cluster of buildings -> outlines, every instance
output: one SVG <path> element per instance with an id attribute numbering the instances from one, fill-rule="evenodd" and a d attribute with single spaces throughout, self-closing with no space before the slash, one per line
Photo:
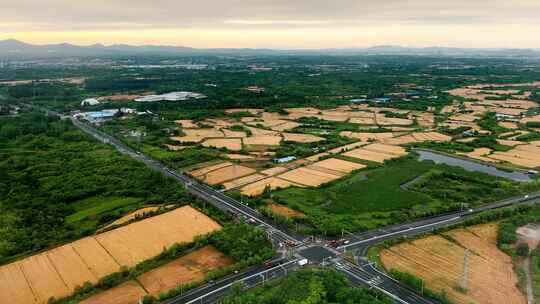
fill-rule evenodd
<path id="1" fill-rule="evenodd" d="M 101 123 L 114 118 L 136 113 L 136 110 L 128 108 L 122 108 L 118 109 L 107 109 L 99 111 L 82 112 L 74 114 L 73 117 L 80 120 L 86 120 L 91 123 Z"/>
<path id="2" fill-rule="evenodd" d="M 191 92 L 181 91 L 179 92 L 174 92 L 158 95 L 152 95 L 142 96 L 134 100 L 140 102 L 147 102 L 168 101 L 183 101 L 191 99 L 202 99 L 207 97 L 203 94 Z"/>
<path id="3" fill-rule="evenodd" d="M 134 101 L 141 102 L 148 102 L 169 101 L 183 101 L 191 99 L 202 99 L 207 97 L 202 94 L 198 93 L 181 91 L 179 92 L 173 92 L 164 94 L 156 95 L 148 95 L 140 96 L 134 99 Z M 86 98 L 81 102 L 81 106 L 94 106 L 100 104 L 100 98 Z"/>

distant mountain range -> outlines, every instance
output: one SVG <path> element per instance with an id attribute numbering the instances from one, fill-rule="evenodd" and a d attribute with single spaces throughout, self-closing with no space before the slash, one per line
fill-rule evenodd
<path id="1" fill-rule="evenodd" d="M 493 49 L 436 47 L 418 48 L 413 48 L 397 46 L 377 46 L 365 48 L 291 50 L 263 49 L 197 49 L 188 47 L 151 45 L 137 46 L 118 44 L 107 46 L 100 44 L 85 46 L 80 46 L 67 43 L 42 45 L 33 45 L 13 39 L 0 40 L 0 58 L 39 58 L 66 57 L 70 56 L 79 57 L 119 56 L 130 55 L 185 55 L 189 54 L 228 55 L 243 55 L 286 54 L 291 55 L 300 54 L 363 55 L 408 55 L 431 56 L 454 56 L 477 57 L 497 57 L 540 58 L 540 49 Z"/>

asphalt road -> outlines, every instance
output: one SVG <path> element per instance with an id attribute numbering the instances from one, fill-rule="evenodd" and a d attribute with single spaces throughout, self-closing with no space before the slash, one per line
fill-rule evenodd
<path id="1" fill-rule="evenodd" d="M 435 303 L 402 286 L 397 282 L 385 274 L 380 272 L 363 258 L 359 259 L 357 265 L 340 258 L 340 252 L 354 250 L 359 256 L 364 257 L 370 247 L 386 240 L 412 236 L 462 222 L 480 212 L 505 207 L 516 204 L 535 203 L 540 197 L 540 192 L 529 194 L 528 198 L 520 197 L 513 198 L 471 210 L 442 215 L 356 234 L 347 235 L 348 244 L 337 248 L 321 248 L 304 251 L 312 247 L 321 247 L 320 245 L 300 244 L 296 255 L 300 260 L 302 251 L 317 255 L 326 255 L 320 258 L 324 261 L 326 257 L 333 260 L 331 265 L 349 277 L 353 283 L 377 289 L 391 297 L 397 303 L 409 304 L 416 303 L 422 304 L 429 303 Z M 274 242 L 281 243 L 288 241 L 301 242 L 303 237 L 277 225 L 254 210 L 222 193 L 183 174 L 170 169 L 158 162 L 128 147 L 117 139 L 73 118 L 61 115 L 55 112 L 46 110 L 48 115 L 56 115 L 66 119 L 71 119 L 73 124 L 102 142 L 113 145 L 118 151 L 141 161 L 152 168 L 174 178 L 180 182 L 193 194 L 207 201 L 222 210 L 255 222 L 260 227 L 266 230 Z M 298 267 L 297 260 L 286 261 L 284 266 L 264 270 L 260 267 L 255 267 L 234 275 L 225 278 L 213 284 L 203 286 L 171 300 L 166 303 L 214 303 L 229 292 L 234 282 L 242 282 L 242 288 L 245 289 L 262 284 L 265 280 L 284 276 L 290 271 Z"/>

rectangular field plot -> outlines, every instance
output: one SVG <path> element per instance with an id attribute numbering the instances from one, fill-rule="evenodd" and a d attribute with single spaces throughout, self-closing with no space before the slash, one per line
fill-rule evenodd
<path id="1" fill-rule="evenodd" d="M 256 172 L 254 169 L 238 165 L 233 165 L 225 167 L 213 171 L 206 174 L 203 178 L 198 178 L 211 185 L 220 184 L 224 182 L 240 178 L 245 176 L 250 175 Z"/>
<path id="2" fill-rule="evenodd" d="M 189 206 L 186 206 L 167 213 L 138 222 L 95 236 L 98 241 L 114 258 L 120 265 L 133 266 L 140 262 L 157 255 L 162 252 L 164 247 L 169 247 L 176 243 L 189 242 L 193 240 L 196 236 L 205 234 L 221 229 L 220 225 L 202 213 Z"/>
<path id="3" fill-rule="evenodd" d="M 312 165 L 312 167 L 320 167 L 345 173 L 349 173 L 356 170 L 361 169 L 366 167 L 365 165 L 351 162 L 333 158 L 332 158 L 317 162 Z"/>
<path id="4" fill-rule="evenodd" d="M 432 236 L 394 246 L 381 252 L 381 260 L 387 269 L 396 269 L 403 272 L 407 272 L 425 280 L 426 287 L 437 292 L 446 291 L 451 302 L 460 304 L 477 303 L 501 303 L 518 304 L 527 303 L 526 299 L 516 286 L 518 280 L 513 268 L 511 258 L 499 250 L 496 244 L 497 224 L 484 224 L 464 229 L 456 229 L 446 233 L 445 236 L 452 239 L 452 242 L 440 236 Z M 463 269 L 463 259 L 466 249 L 470 250 L 469 267 L 467 279 L 467 292 L 459 292 L 456 287 L 460 284 Z"/>
<path id="5" fill-rule="evenodd" d="M 242 142 L 240 138 L 212 138 L 214 139 L 209 139 L 205 140 L 202 144 L 204 147 L 225 148 L 232 151 L 240 151 L 242 148 Z"/>
<path id="6" fill-rule="evenodd" d="M 117 286 L 103 292 L 97 294 L 91 297 L 80 302 L 80 304 L 130 304 L 139 303 L 139 300 L 143 298 L 147 294 L 144 290 L 137 282 L 133 281 L 129 281 Z"/>
<path id="7" fill-rule="evenodd" d="M 278 176 L 281 179 L 287 180 L 297 184 L 305 185 L 306 186 L 317 187 L 325 183 L 338 179 L 342 176 L 335 175 L 327 172 L 324 172 L 309 168 L 304 167 L 292 170 Z"/>
<path id="8" fill-rule="evenodd" d="M 223 183 L 224 189 L 228 190 L 240 187 L 257 181 L 265 178 L 265 176 L 260 174 L 253 174 L 248 176 L 247 176 L 227 182 Z"/>
<path id="9" fill-rule="evenodd" d="M 209 271 L 230 265 L 234 262 L 213 246 L 207 246 L 179 258 L 172 262 L 143 274 L 137 278 L 138 280 L 149 293 L 156 296 L 161 292 L 171 289 L 180 285 L 195 282 L 204 279 L 206 275 Z"/>
<path id="10" fill-rule="evenodd" d="M 397 146 L 382 144 L 378 143 L 374 143 L 363 147 L 363 149 L 375 152 L 397 155 L 398 156 L 402 156 L 407 154 L 406 150 L 404 148 Z"/>
<path id="11" fill-rule="evenodd" d="M 229 166 L 233 165 L 232 164 L 231 162 L 224 162 L 209 166 L 208 166 L 194 170 L 190 172 L 191 175 L 198 178 L 205 175 L 210 172 Z"/>
<path id="12" fill-rule="evenodd" d="M 274 177 L 270 177 L 245 186 L 241 189 L 241 193 L 248 196 L 254 196 L 262 194 L 267 187 L 271 187 L 269 188 L 273 190 L 280 188 L 287 188 L 293 186 L 303 187 L 304 186 L 295 183 L 278 178 Z"/>
<path id="13" fill-rule="evenodd" d="M 76 241 L 4 266 L 0 266 L 0 303 L 28 303 L 45 304 L 51 297 L 60 298 L 70 295 L 76 286 L 80 286 L 87 281 L 94 283 L 104 276 L 119 271 L 121 265 L 133 266 L 140 262 L 151 258 L 161 253 L 163 249 L 177 243 L 190 242 L 197 236 L 221 229 L 221 226 L 205 215 L 189 206 L 186 206 L 164 214 L 147 219 L 101 234 Z M 90 303 L 127 303 L 125 302 L 105 302 L 87 302 Z"/>
<path id="14" fill-rule="evenodd" d="M 343 155 L 348 157 L 375 162 L 382 163 L 386 160 L 398 157 L 397 155 L 378 152 L 367 150 L 363 148 L 359 148 L 345 153 Z"/>

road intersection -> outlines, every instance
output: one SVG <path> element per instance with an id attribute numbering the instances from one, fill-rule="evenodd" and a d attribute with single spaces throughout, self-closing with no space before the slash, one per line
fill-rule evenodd
<path id="1" fill-rule="evenodd" d="M 256 225 L 266 231 L 273 244 L 289 245 L 289 255 L 272 262 L 272 267 L 257 266 L 226 277 L 217 282 L 196 288 L 166 302 L 167 304 L 188 303 L 215 303 L 228 294 L 235 284 L 245 289 L 263 284 L 268 280 L 286 276 L 290 272 L 302 266 L 299 261 L 309 259 L 312 264 L 333 268 L 343 273 L 355 284 L 375 289 L 387 295 L 397 303 L 408 304 L 427 304 L 436 302 L 426 298 L 396 281 L 376 268 L 366 258 L 369 248 L 387 240 L 411 237 L 460 223 L 481 212 L 522 204 L 537 203 L 540 199 L 540 192 L 531 193 L 525 196 L 515 197 L 483 206 L 474 210 L 467 210 L 425 218 L 420 220 L 354 234 L 348 234 L 344 239 L 343 244 L 334 248 L 323 242 L 315 242 L 295 233 L 265 217 L 255 210 L 213 188 L 201 183 L 186 175 L 169 168 L 157 161 L 127 146 L 117 139 L 91 126 L 72 117 L 42 109 L 48 114 L 71 120 L 75 126 L 102 142 L 114 146 L 118 151 L 142 162 L 153 169 L 173 178 L 185 186 L 189 192 L 213 205 L 219 209 Z M 346 251 L 355 253 L 357 260 L 353 261 L 343 258 Z"/>

